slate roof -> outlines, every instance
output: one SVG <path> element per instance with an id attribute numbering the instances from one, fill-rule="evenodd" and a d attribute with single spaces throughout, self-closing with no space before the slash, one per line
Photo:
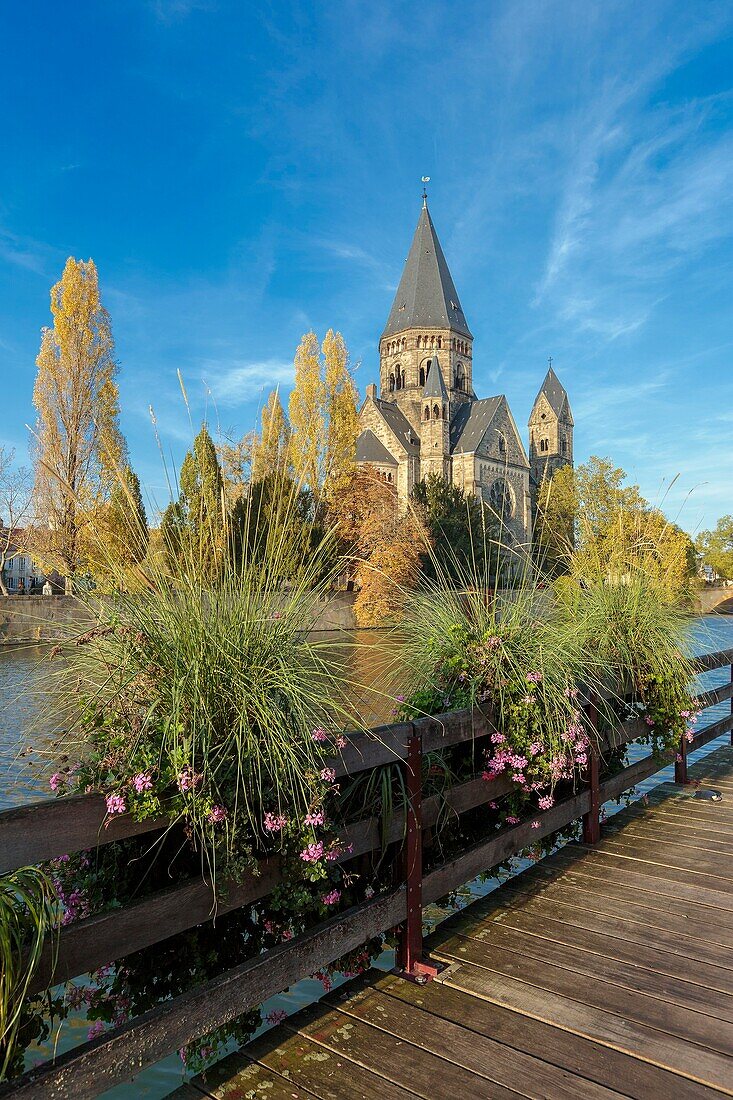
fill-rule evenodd
<path id="1" fill-rule="evenodd" d="M 394 402 L 375 399 L 375 403 L 383 417 L 402 445 L 409 453 L 414 455 L 419 453 L 419 439 L 406 417 Z"/>
<path id="2" fill-rule="evenodd" d="M 423 398 L 437 398 L 443 401 L 448 401 L 448 395 L 444 380 L 443 374 L 437 356 L 434 356 L 430 362 L 425 386 L 423 392 Z"/>
<path id="3" fill-rule="evenodd" d="M 388 450 L 374 434 L 371 430 L 367 429 L 360 434 L 356 441 L 356 463 L 373 462 L 382 465 L 398 466 L 398 461 Z"/>
<path id="4" fill-rule="evenodd" d="M 427 207 L 424 203 L 399 285 L 382 338 L 387 337 L 410 328 L 421 327 L 450 328 L 463 335 L 471 336 L 452 278 Z"/>
<path id="5" fill-rule="evenodd" d="M 459 405 L 452 422 L 450 431 L 451 453 L 466 454 L 474 453 L 478 448 L 502 400 L 501 396 L 482 399 Z"/>
<path id="6" fill-rule="evenodd" d="M 567 393 L 557 377 L 551 366 L 548 370 L 542 385 L 535 401 L 535 406 L 541 394 L 545 395 L 554 413 L 560 418 L 563 414 L 564 408 L 567 408 L 567 415 L 570 415 Z"/>

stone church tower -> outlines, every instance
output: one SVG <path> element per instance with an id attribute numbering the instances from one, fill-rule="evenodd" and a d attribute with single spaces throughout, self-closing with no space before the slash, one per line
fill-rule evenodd
<path id="1" fill-rule="evenodd" d="M 419 219 L 389 316 L 379 342 L 380 385 L 369 384 L 359 416 L 361 430 L 356 442 L 356 462 L 394 486 L 399 500 L 406 509 L 416 483 L 433 473 L 482 500 L 500 521 L 502 536 L 514 545 L 530 546 L 535 494 L 544 474 L 572 460 L 572 418 L 566 392 L 550 369 L 535 402 L 530 423 L 530 461 L 505 395 L 478 399 L 473 386 L 473 339 L 424 197 Z"/>
<path id="2" fill-rule="evenodd" d="M 545 379 L 536 397 L 529 421 L 529 452 L 531 481 L 537 489 L 546 477 L 552 477 L 556 471 L 564 466 L 573 464 L 573 436 L 574 422 L 567 393 L 557 377 L 550 363 Z"/>

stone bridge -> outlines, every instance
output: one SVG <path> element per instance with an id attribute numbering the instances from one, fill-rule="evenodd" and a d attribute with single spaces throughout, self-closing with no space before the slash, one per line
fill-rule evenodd
<path id="1" fill-rule="evenodd" d="M 733 586 L 705 587 L 698 594 L 698 600 L 701 612 L 705 614 L 713 613 L 720 614 L 733 614 Z"/>

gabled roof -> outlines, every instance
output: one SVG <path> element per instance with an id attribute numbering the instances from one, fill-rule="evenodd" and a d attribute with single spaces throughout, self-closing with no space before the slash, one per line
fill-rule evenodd
<path id="1" fill-rule="evenodd" d="M 540 396 L 544 395 L 557 417 L 568 416 L 572 420 L 570 412 L 567 393 L 550 365 L 533 407 L 537 405 Z"/>
<path id="2" fill-rule="evenodd" d="M 437 398 L 443 401 L 447 401 L 448 395 L 438 358 L 435 355 L 430 362 L 425 386 L 423 392 L 423 398 Z"/>
<path id="3" fill-rule="evenodd" d="M 502 396 L 497 396 L 459 405 L 451 424 L 451 453 L 470 454 L 477 450 L 488 428 L 502 401 Z"/>
<path id="4" fill-rule="evenodd" d="M 414 430 L 406 417 L 395 403 L 376 398 L 374 402 L 385 421 L 401 445 L 409 453 L 414 455 L 419 453 L 420 442 Z"/>
<path id="5" fill-rule="evenodd" d="M 377 463 L 381 465 L 387 465 L 398 466 L 398 461 L 374 434 L 371 430 L 367 429 L 360 434 L 356 441 L 356 452 L 355 457 L 357 463 Z"/>
<path id="6" fill-rule="evenodd" d="M 395 298 L 382 337 L 387 337 L 411 328 L 420 327 L 449 328 L 463 335 L 471 336 L 456 290 L 426 204 L 424 203 Z"/>

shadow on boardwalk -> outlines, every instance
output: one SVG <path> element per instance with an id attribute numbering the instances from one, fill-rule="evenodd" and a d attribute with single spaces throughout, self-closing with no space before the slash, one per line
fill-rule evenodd
<path id="1" fill-rule="evenodd" d="M 612 818 L 595 849 L 571 844 L 444 923 L 426 943 L 430 953 L 448 966 L 435 982 L 421 986 L 374 972 L 300 1013 L 175 1094 L 176 1100 L 188 1097 L 348 1100 L 359 1098 L 488 1098 L 509 1096 L 594 1098 L 624 1096 L 646 1100 L 733 1095 L 733 749 L 725 746 L 690 769 L 691 778 L 723 793 L 720 803 L 697 798 L 695 788 L 660 787 L 650 795 L 648 807 L 636 804 Z"/>

